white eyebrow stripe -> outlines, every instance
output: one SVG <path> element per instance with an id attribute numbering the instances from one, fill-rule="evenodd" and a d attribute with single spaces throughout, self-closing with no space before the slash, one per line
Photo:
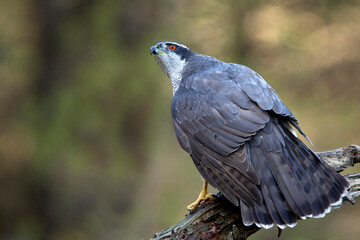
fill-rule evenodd
<path id="1" fill-rule="evenodd" d="M 182 44 L 175 42 L 171 41 L 167 41 L 163 43 L 168 44 L 174 44 L 180 46 L 189 50 L 190 49 L 186 46 Z"/>

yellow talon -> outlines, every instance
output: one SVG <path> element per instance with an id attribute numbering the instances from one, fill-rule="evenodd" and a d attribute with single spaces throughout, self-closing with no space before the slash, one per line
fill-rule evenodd
<path id="1" fill-rule="evenodd" d="M 207 193 L 208 182 L 205 179 L 204 182 L 203 187 L 196 201 L 187 206 L 187 209 L 192 212 L 193 211 L 195 210 L 202 200 L 203 201 L 210 199 L 214 199 L 214 198 L 211 193 Z"/>

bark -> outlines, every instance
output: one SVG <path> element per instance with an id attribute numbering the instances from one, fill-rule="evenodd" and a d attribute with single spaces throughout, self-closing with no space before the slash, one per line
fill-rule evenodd
<path id="1" fill-rule="evenodd" d="M 175 225 L 167 228 L 158 233 L 154 234 L 152 240 L 175 239 L 222 239 L 226 240 L 237 239 L 246 239 L 251 235 L 262 229 L 260 229 L 254 225 L 250 226 L 244 226 L 238 209 L 219 194 L 218 194 L 216 199 L 204 202 L 197 208 L 195 212 L 187 214 L 184 219 L 183 219 Z M 328 163 L 333 168 L 337 171 L 340 172 L 348 167 L 360 162 L 360 147 L 355 145 L 349 146 L 329 151 L 317 153 L 321 159 Z M 352 173 L 345 176 L 350 183 L 351 186 L 348 191 L 348 195 L 343 198 L 343 202 L 339 205 L 332 208 L 337 208 L 347 202 L 354 202 L 353 198 L 356 198 L 360 196 L 360 173 Z"/>

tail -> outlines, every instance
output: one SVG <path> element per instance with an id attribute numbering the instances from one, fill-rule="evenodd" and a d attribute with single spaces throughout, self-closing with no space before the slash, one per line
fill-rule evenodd
<path id="1" fill-rule="evenodd" d="M 324 162 L 310 149 L 299 139 L 292 134 L 285 124 L 276 118 L 273 118 L 265 127 L 257 133 L 251 141 L 248 148 L 248 157 L 259 176 L 260 180 L 259 188 L 263 199 L 263 203 L 259 205 L 249 206 L 240 200 L 242 218 L 245 225 L 250 225 L 255 224 L 259 227 L 270 228 L 275 224 L 282 229 L 288 226 L 293 228 L 296 224 L 298 219 L 315 218 L 323 217 L 331 211 L 331 206 L 339 204 L 346 193 L 349 184 L 346 179 L 336 172 Z"/>

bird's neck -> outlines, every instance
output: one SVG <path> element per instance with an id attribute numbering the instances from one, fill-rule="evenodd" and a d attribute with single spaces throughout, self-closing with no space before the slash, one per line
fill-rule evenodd
<path id="1" fill-rule="evenodd" d="M 174 96 L 175 94 L 178 89 L 179 88 L 182 77 L 182 74 L 180 73 L 172 73 L 174 74 L 170 74 L 169 79 L 170 77 L 173 93 Z"/>

